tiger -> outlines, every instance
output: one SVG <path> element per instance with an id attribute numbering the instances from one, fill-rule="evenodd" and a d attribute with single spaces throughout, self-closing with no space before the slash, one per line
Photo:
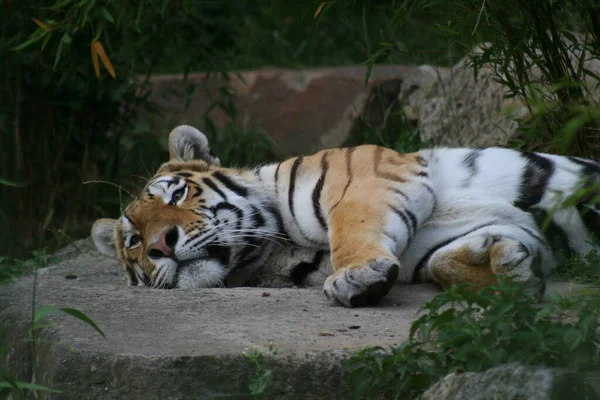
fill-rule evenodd
<path id="1" fill-rule="evenodd" d="M 558 244 L 563 244 L 569 254 L 584 254 L 597 248 L 596 234 L 600 225 L 600 214 L 594 204 L 600 161 L 502 148 L 430 148 L 407 154 L 376 145 L 326 149 L 311 155 L 293 157 L 281 162 L 242 168 L 223 167 L 202 131 L 182 124 L 168 134 L 170 160 L 163 164 L 117 219 L 101 218 L 94 223 L 90 234 L 99 252 L 120 260 L 129 285 L 166 289 L 190 289 L 260 285 L 270 281 L 264 277 L 282 276 L 294 285 L 321 285 L 329 303 L 350 307 L 376 305 L 397 284 L 433 282 L 445 289 L 461 283 L 483 288 L 500 276 L 508 276 L 538 297 L 544 294 L 546 277 L 558 265 Z M 546 225 L 563 235 L 554 243 L 544 234 Z"/>

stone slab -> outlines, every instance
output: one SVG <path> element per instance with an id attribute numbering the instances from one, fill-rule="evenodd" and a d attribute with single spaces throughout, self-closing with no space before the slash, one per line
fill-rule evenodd
<path id="1" fill-rule="evenodd" d="M 71 247 L 58 254 L 62 261 L 40 272 L 36 294 L 37 306 L 54 305 L 77 308 L 94 320 L 106 334 L 106 340 L 82 322 L 62 313 L 51 314 L 48 319 L 55 325 L 45 330 L 43 336 L 58 344 L 39 343 L 36 381 L 65 392 L 49 398 L 153 399 L 212 398 L 250 398 L 248 387 L 254 373 L 252 363 L 242 355 L 257 346 L 266 357 L 265 366 L 274 370 L 267 398 L 348 398 L 347 387 L 340 368 L 352 350 L 367 346 L 397 346 L 408 337 L 410 325 L 423 303 L 441 292 L 435 285 L 427 284 L 395 287 L 378 307 L 351 309 L 329 305 L 319 288 L 303 289 L 239 288 L 235 289 L 165 290 L 126 287 L 120 268 L 115 261 L 100 255 L 88 239 L 76 243 L 78 250 Z M 33 281 L 30 276 L 0 287 L 0 332 L 4 331 L 0 347 L 25 339 L 30 325 Z M 0 363 L 0 369 L 26 381 L 32 363 L 29 345 L 22 345 L 12 349 Z M 568 292 L 570 286 L 551 283 L 550 290 Z M 278 347 L 277 355 L 270 355 L 268 349 L 270 342 Z"/>
<path id="2" fill-rule="evenodd" d="M 242 354 L 257 345 L 267 357 L 268 345 L 273 342 L 278 348 L 277 355 L 267 358 L 267 366 L 273 367 L 273 381 L 268 390 L 277 398 L 346 398 L 347 394 L 340 367 L 351 350 L 372 345 L 392 346 L 400 344 L 407 337 L 410 325 L 421 305 L 440 291 L 436 286 L 427 284 L 395 288 L 380 307 L 353 309 L 330 306 L 319 289 L 268 289 L 250 288 L 193 290 L 160 290 L 126 287 L 119 267 L 114 261 L 97 254 L 88 240 L 76 243 L 82 252 L 62 253 L 64 261 L 40 272 L 35 304 L 74 307 L 84 312 L 98 324 L 107 336 L 106 340 L 82 322 L 61 313 L 51 314 L 49 319 L 56 324 L 45 332 L 46 337 L 77 350 L 74 354 L 59 346 L 41 345 L 37 375 L 39 382 L 64 391 L 58 398 L 80 398 L 85 391 L 85 398 L 218 398 L 222 396 L 249 397 L 248 385 L 253 375 L 253 366 Z M 31 315 L 32 278 L 28 277 L 0 287 L 0 326 L 9 330 L 2 345 L 25 338 Z M 24 380 L 31 365 L 26 346 L 13 350 L 0 366 L 19 373 Z"/>

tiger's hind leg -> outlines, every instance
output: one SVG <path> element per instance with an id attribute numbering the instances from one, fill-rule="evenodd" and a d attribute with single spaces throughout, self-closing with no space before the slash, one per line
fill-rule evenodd
<path id="1" fill-rule="evenodd" d="M 526 291 L 539 296 L 543 295 L 545 288 L 543 269 L 548 269 L 550 265 L 543 267 L 542 263 L 552 263 L 553 259 L 550 251 L 541 237 L 523 237 L 526 232 L 516 231 L 517 235 L 505 236 L 492 233 L 483 233 L 459 239 L 452 242 L 436 251 L 430 258 L 427 266 L 429 278 L 446 288 L 454 284 L 465 283 L 471 283 L 480 288 L 494 283 L 492 275 L 502 275 L 511 276 L 514 280 L 522 285 Z"/>

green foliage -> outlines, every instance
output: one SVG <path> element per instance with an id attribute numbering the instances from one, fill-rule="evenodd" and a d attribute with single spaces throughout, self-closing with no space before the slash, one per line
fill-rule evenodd
<path id="1" fill-rule="evenodd" d="M 437 35 L 438 43 L 445 45 L 448 52 L 454 55 L 468 54 L 476 74 L 483 68 L 489 69 L 494 79 L 506 86 L 510 96 L 521 100 L 532 116 L 521 122 L 522 136 L 512 140 L 512 145 L 528 149 L 596 158 L 600 156 L 596 122 L 600 114 L 600 109 L 592 94 L 599 84 L 599 78 L 584 62 L 597 59 L 600 54 L 598 17 L 600 10 L 595 3 L 584 0 L 568 0 L 559 2 L 511 0 L 507 2 L 483 2 L 479 0 L 462 0 L 458 2 L 409 0 L 401 2 L 387 2 L 386 7 L 392 23 L 392 33 L 372 49 L 365 63 L 369 66 L 376 62 L 392 60 L 394 55 L 415 50 L 410 44 L 396 41 L 398 34 L 412 18 L 420 18 L 433 22 L 414 36 L 420 36 L 424 30 Z M 362 3 L 355 0 L 336 1 L 350 9 Z"/>
<path id="2" fill-rule="evenodd" d="M 520 286 L 501 276 L 498 283 L 476 292 L 466 285 L 454 286 L 425 304 L 422 315 L 412 324 L 409 342 L 388 351 L 380 347 L 367 348 L 357 351 L 351 358 L 347 366 L 350 385 L 359 398 L 402 398 L 413 397 L 450 372 L 481 371 L 506 363 L 517 362 L 525 364 L 583 369 L 598 368 L 600 353 L 597 334 L 600 300 L 597 294 L 571 298 L 554 298 L 552 304 L 541 307 L 537 305 L 534 297 L 524 293 Z"/>
<path id="3" fill-rule="evenodd" d="M 45 267 L 49 263 L 54 261 L 58 258 L 47 254 L 47 248 L 41 248 L 43 249 L 33 251 L 31 257 L 23 260 L 19 259 L 16 259 L 4 256 L 0 256 L 0 284 L 9 282 L 14 280 L 25 274 L 34 272 L 39 269 Z"/>
<path id="4" fill-rule="evenodd" d="M 559 280 L 572 281 L 583 284 L 588 284 L 596 286 L 600 286 L 600 255 L 597 250 L 593 250 L 584 255 L 576 255 L 566 260 L 554 271 L 552 275 Z"/>
<path id="5" fill-rule="evenodd" d="M 209 1 L 143 0 L 135 2 L 79 0 L 47 0 L 41 2 L 5 2 L 0 12 L 3 22 L 0 32 L 0 58 L 5 61 L 0 66 L 0 129 L 4 143 L 0 152 L 0 174 L 6 181 L 23 183 L 22 187 L 0 186 L 0 225 L 12 228 L 1 230 L 0 253 L 21 256 L 31 249 L 49 242 L 61 247 L 65 242 L 60 230 L 76 237 L 89 233 L 89 221 L 100 215 L 117 215 L 120 206 L 117 191 L 106 185 L 81 185 L 82 181 L 99 180 L 121 183 L 131 189 L 131 175 L 140 175 L 147 164 L 159 164 L 161 154 L 156 152 L 158 145 L 154 135 L 143 135 L 136 125 L 139 112 L 160 112 L 147 101 L 150 88 L 147 79 L 157 64 L 184 55 L 180 71 L 226 69 L 235 48 L 234 34 L 238 28 L 230 19 L 240 17 L 236 2 Z"/>
<path id="6" fill-rule="evenodd" d="M 18 381 L 7 375 L 0 372 L 0 395 L 7 396 L 12 392 L 17 391 L 22 399 L 27 398 L 29 392 L 33 393 L 37 399 L 42 392 L 60 393 L 62 392 L 34 383 L 35 372 L 38 359 L 38 354 L 37 350 L 39 343 L 46 340 L 41 338 L 41 332 L 54 324 L 46 320 L 50 313 L 62 312 L 71 316 L 87 325 L 99 333 L 102 337 L 106 338 L 105 334 L 97 324 L 89 317 L 84 313 L 79 310 L 73 308 L 60 306 L 37 306 L 36 301 L 37 278 L 39 269 L 47 267 L 49 259 L 44 249 L 34 252 L 34 257 L 28 267 L 32 268 L 34 277 L 32 290 L 33 292 L 31 304 L 31 326 L 28 333 L 28 338 L 18 343 L 3 343 L 0 347 L 0 355 L 6 353 L 11 349 L 19 345 L 30 344 L 32 357 L 32 369 L 30 372 L 30 378 L 31 382 Z M 0 273 L 0 283 L 3 283 L 2 278 L 4 276 Z M 20 273 L 25 272 L 23 267 Z"/>
<path id="7" fill-rule="evenodd" d="M 395 150 L 402 153 L 407 153 L 414 152 L 426 147 L 426 143 L 420 140 L 418 128 L 412 123 L 408 119 L 404 112 L 400 109 L 396 109 L 390 108 L 379 125 L 367 124 L 364 121 L 355 127 L 354 140 L 351 144 L 371 144 L 384 146 Z"/>
<path id="8" fill-rule="evenodd" d="M 268 385 L 272 378 L 272 370 L 265 368 L 264 363 L 264 355 L 256 346 L 251 353 L 243 352 L 244 357 L 251 361 L 254 366 L 256 373 L 249 386 L 249 389 L 252 396 L 259 396 L 264 393 Z M 276 355 L 278 348 L 271 342 L 268 347 L 268 351 L 270 355 Z"/>

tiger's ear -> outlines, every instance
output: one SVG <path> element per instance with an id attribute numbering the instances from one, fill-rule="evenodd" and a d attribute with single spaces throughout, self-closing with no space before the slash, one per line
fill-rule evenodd
<path id="1" fill-rule="evenodd" d="M 194 127 L 186 125 L 180 125 L 171 131 L 169 138 L 169 149 L 171 161 L 176 160 L 184 161 L 197 160 L 202 160 L 211 165 L 220 166 L 220 160 L 210 149 L 208 140 L 204 134 Z"/>
<path id="2" fill-rule="evenodd" d="M 117 256 L 114 240 L 114 231 L 117 220 L 113 219 L 99 219 L 93 224 L 91 232 L 92 239 L 96 247 L 101 253 L 110 257 L 116 258 Z"/>

